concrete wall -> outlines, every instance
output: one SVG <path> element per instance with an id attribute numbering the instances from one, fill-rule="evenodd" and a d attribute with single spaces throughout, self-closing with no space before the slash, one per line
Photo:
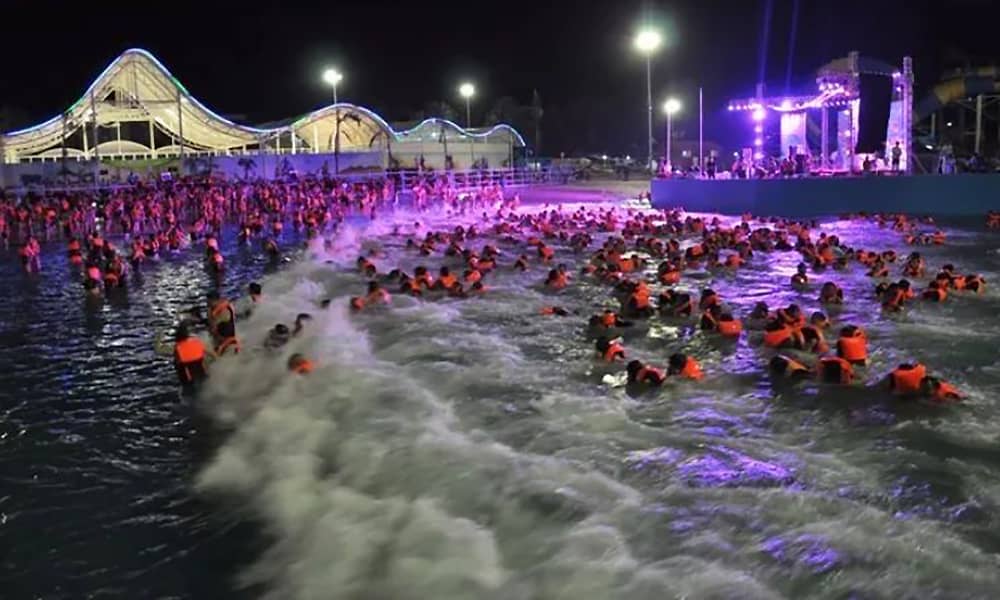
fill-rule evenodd
<path id="1" fill-rule="evenodd" d="M 659 209 L 681 207 L 689 211 L 734 214 L 749 212 L 759 215 L 796 217 L 835 215 L 847 212 L 902 212 L 943 215 L 983 215 L 989 210 L 1000 210 L 1000 174 L 966 174 L 962 175 L 931 175 L 900 177 L 885 176 L 749 180 L 714 180 L 658 179 L 651 182 L 652 204 Z"/>

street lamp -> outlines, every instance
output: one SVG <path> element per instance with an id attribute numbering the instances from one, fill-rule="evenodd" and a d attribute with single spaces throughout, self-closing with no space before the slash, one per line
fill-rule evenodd
<path id="1" fill-rule="evenodd" d="M 473 84 L 469 82 L 464 82 L 458 87 L 459 94 L 464 98 L 466 107 L 466 130 L 471 127 L 471 113 L 470 102 L 475 93 L 475 88 Z M 466 131 L 466 134 L 469 136 L 470 158 L 470 168 L 474 169 L 476 162 L 474 153 L 475 149 L 474 143 L 475 141 L 470 132 Z"/>
<path id="2" fill-rule="evenodd" d="M 471 116 L 470 103 L 471 99 L 475 94 L 475 88 L 473 84 L 466 81 L 459 86 L 459 94 L 465 99 L 466 107 L 466 128 L 471 127 Z"/>
<path id="3" fill-rule="evenodd" d="M 343 75 L 337 70 L 333 68 L 327 68 L 323 74 L 323 80 L 332 87 L 334 104 L 338 103 L 337 94 L 337 86 L 343 80 Z"/>
<path id="4" fill-rule="evenodd" d="M 652 117 L 653 109 L 651 91 L 651 56 L 660 46 L 662 42 L 662 36 L 658 31 L 651 29 L 642 29 L 636 36 L 634 42 L 636 49 L 646 57 L 648 126 L 647 137 L 647 168 L 652 168 L 652 143 L 653 139 L 652 126 Z"/>
<path id="5" fill-rule="evenodd" d="M 666 148 L 665 161 L 667 166 L 668 172 L 672 172 L 672 154 L 671 150 L 672 134 L 672 116 L 681 109 L 681 102 L 675 98 L 669 98 L 664 102 L 663 109 L 667 118 Z"/>

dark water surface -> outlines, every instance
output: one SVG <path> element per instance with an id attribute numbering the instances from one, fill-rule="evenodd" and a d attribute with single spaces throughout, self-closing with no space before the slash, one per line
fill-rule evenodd
<path id="1" fill-rule="evenodd" d="M 263 279 L 269 304 L 239 329 L 251 346 L 276 320 L 290 323 L 297 311 L 315 311 L 315 325 L 294 350 L 307 351 L 321 366 L 308 378 L 288 379 L 281 361 L 251 351 L 217 365 L 197 411 L 178 395 L 169 361 L 153 354 L 152 339 L 182 307 L 201 303 L 211 284 L 196 249 L 150 267 L 125 296 L 87 305 L 58 248 L 45 252 L 42 276 L 25 278 L 11 255 L 0 262 L 7 298 L 0 310 L 0 596 L 4 598 L 459 598 L 521 599 L 578 598 L 995 598 L 1000 585 L 1000 326 L 1000 240 L 975 222 L 950 226 L 948 246 L 923 248 L 931 275 L 945 262 L 985 275 L 991 286 L 983 297 L 962 296 L 940 307 L 916 302 L 900 317 L 883 316 L 860 269 L 813 276 L 840 283 L 851 303 L 831 315 L 837 325 L 859 323 L 870 333 L 873 364 L 860 377 L 872 386 L 897 363 L 915 357 L 971 395 L 965 404 L 945 409 L 896 403 L 877 388 L 775 390 L 762 374 L 768 355 L 745 337 L 736 345 L 657 320 L 624 336 L 630 355 L 660 364 L 680 349 L 699 357 L 709 377 L 703 385 L 677 384 L 638 400 L 625 394 L 620 375 L 595 365 L 580 323 L 610 301 L 608 289 L 580 280 L 555 298 L 541 291 L 542 267 L 520 275 L 507 267 L 522 249 L 506 247 L 501 269 L 488 279 L 492 292 L 481 300 L 424 302 L 398 297 L 391 310 L 351 317 L 342 306 L 364 283 L 350 266 L 362 247 L 381 246 L 380 268 L 440 265 L 442 256 L 418 257 L 385 228 L 349 230 L 334 245 Z M 743 315 L 759 299 L 776 308 L 793 301 L 815 311 L 819 284 L 801 295 L 787 287 L 798 254 L 760 255 L 735 275 L 686 274 L 679 287 L 696 292 L 708 284 Z M 905 252 L 898 235 L 869 224 L 831 222 L 823 227 L 857 247 Z M 236 249 L 228 239 L 224 291 L 231 297 L 268 267 L 258 253 Z M 537 316 L 539 306 L 558 303 L 582 315 L 564 319 Z M 557 245 L 558 258 L 577 268 L 582 258 Z M 332 309 L 320 313 L 314 301 L 334 295 Z M 457 220 L 442 214 L 428 219 L 450 229 Z"/>

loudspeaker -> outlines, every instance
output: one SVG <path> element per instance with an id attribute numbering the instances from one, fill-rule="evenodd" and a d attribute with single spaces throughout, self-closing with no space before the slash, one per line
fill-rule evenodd
<path id="1" fill-rule="evenodd" d="M 893 88 L 893 81 L 890 76 L 862 74 L 860 78 L 860 96 L 856 153 L 883 153 L 887 135 Z"/>

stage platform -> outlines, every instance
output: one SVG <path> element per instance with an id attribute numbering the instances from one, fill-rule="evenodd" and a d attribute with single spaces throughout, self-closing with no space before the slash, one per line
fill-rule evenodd
<path id="1" fill-rule="evenodd" d="M 857 177 L 816 177 L 797 179 L 726 180 L 656 179 L 651 181 L 652 205 L 657 208 L 680 208 L 695 212 L 715 212 L 725 214 L 740 214 L 748 212 L 758 215 L 798 217 L 826 216 L 852 212 L 902 212 L 933 215 L 983 215 L 990 210 L 1000 210 L 1000 174 L 965 174 L 961 175 L 879 176 Z"/>

